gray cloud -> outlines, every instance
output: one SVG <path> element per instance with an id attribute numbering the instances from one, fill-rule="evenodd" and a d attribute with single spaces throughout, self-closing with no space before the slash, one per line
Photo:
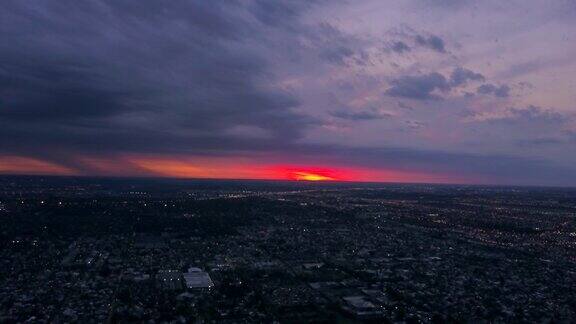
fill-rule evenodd
<path id="1" fill-rule="evenodd" d="M 303 35 L 299 37 L 306 37 L 308 45 L 308 54 L 311 54 L 309 50 L 316 51 L 318 56 L 325 62 L 342 66 L 350 66 L 355 64 L 360 65 L 365 65 L 369 63 L 370 59 L 369 55 L 362 49 L 366 45 L 364 41 L 358 37 L 343 32 L 335 26 L 329 23 L 323 22 L 316 28 L 311 28 Z"/>
<path id="2" fill-rule="evenodd" d="M 479 94 L 488 95 L 492 95 L 497 97 L 504 98 L 509 97 L 511 88 L 507 85 L 495 86 L 497 85 L 491 84 L 483 84 L 477 88 L 477 93 Z"/>
<path id="3" fill-rule="evenodd" d="M 445 44 L 444 40 L 438 36 L 434 35 L 426 36 L 421 35 L 417 35 L 415 38 L 415 42 L 419 45 L 431 49 L 440 53 L 446 53 Z"/>
<path id="4" fill-rule="evenodd" d="M 456 9 L 460 9 L 464 7 L 470 3 L 470 0 L 418 0 L 418 2 L 427 6 L 431 6 L 443 8 Z"/>
<path id="5" fill-rule="evenodd" d="M 560 113 L 539 107 L 537 106 L 531 105 L 526 108 L 510 108 L 509 110 L 511 114 L 508 120 L 517 121 L 541 121 L 557 123 L 562 123 L 566 121 L 567 117 Z"/>
<path id="6" fill-rule="evenodd" d="M 320 53 L 320 57 L 330 62 L 342 65 L 346 64 L 346 60 L 354 55 L 354 51 L 348 47 L 342 46 L 331 48 L 327 48 Z"/>
<path id="7" fill-rule="evenodd" d="M 453 86 L 458 86 L 465 85 L 469 81 L 484 81 L 485 77 L 481 74 L 461 67 L 456 67 L 453 71 L 450 77 L 450 84 Z"/>
<path id="8" fill-rule="evenodd" d="M 539 137 L 537 138 L 523 139 L 516 141 L 516 145 L 517 144 L 522 147 L 526 147 L 528 148 L 536 146 L 540 146 L 547 147 L 556 145 L 565 144 L 569 142 L 566 138 L 554 137 Z"/>
<path id="9" fill-rule="evenodd" d="M 397 53 L 401 54 L 405 52 L 409 52 L 411 49 L 405 42 L 401 41 L 395 41 L 389 45 L 389 49 L 396 53 Z"/>
<path id="10" fill-rule="evenodd" d="M 354 121 L 375 120 L 389 118 L 393 116 L 389 113 L 376 109 L 369 109 L 360 111 L 341 110 L 335 111 L 331 113 L 331 115 L 338 118 L 350 120 Z"/>
<path id="11" fill-rule="evenodd" d="M 470 116 L 481 117 L 477 119 L 479 123 L 496 124 L 504 125 L 507 127 L 512 126 L 522 126 L 521 128 L 514 131 L 514 135 L 519 135 L 525 138 L 536 129 L 538 129 L 542 132 L 551 130 L 555 132 L 559 132 L 563 125 L 572 120 L 573 116 L 537 106 L 529 105 L 530 106 L 519 108 L 515 107 L 511 107 L 501 111 L 499 116 L 495 116 L 490 118 L 481 118 L 483 113 L 472 113 Z M 506 128 L 506 130 L 512 132 L 512 129 Z M 512 136 L 513 134 L 511 133 L 508 135 Z M 541 134 L 533 134 L 536 135 L 543 135 Z"/>
<path id="12" fill-rule="evenodd" d="M 300 13 L 308 9 L 313 1 L 308 2 L 304 1 L 285 1 L 281 0 L 272 2 L 263 0 L 255 0 L 249 7 L 250 10 L 259 21 L 267 25 L 278 27 L 279 26 L 289 27 L 292 23 L 293 19 L 298 17 Z"/>
<path id="13" fill-rule="evenodd" d="M 387 89 L 385 93 L 390 96 L 419 100 L 437 100 L 442 98 L 435 92 L 448 92 L 451 88 L 449 82 L 442 74 L 435 72 L 432 73 L 414 76 L 406 76 L 396 79 L 391 82 L 391 87 Z"/>

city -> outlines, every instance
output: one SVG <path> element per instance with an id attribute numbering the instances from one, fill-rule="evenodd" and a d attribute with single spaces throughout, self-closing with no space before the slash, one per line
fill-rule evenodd
<path id="1" fill-rule="evenodd" d="M 572 322 L 576 316 L 576 217 L 576 190 L 559 188 L 333 183 L 143 179 L 113 179 L 5 176 L 0 178 L 1 255 L 0 276 L 0 322 L 46 322 L 253 323 L 353 323 Z"/>

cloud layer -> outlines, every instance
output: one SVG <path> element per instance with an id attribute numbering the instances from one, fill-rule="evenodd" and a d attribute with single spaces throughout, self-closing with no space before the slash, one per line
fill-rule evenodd
<path id="1" fill-rule="evenodd" d="M 474 182 L 521 183 L 576 185 L 575 127 L 573 114 L 575 60 L 557 53 L 576 53 L 573 23 L 561 1 L 546 6 L 530 1 L 507 4 L 491 1 L 474 5 L 464 1 L 410 1 L 403 4 L 368 0 L 356 2 L 300 1 L 200 1 L 145 3 L 134 0 L 47 1 L 33 2 L 6 0 L 0 13 L 0 173 L 19 172 L 17 160 L 29 170 L 47 168 L 53 173 L 104 174 L 116 167 L 124 173 L 147 174 L 133 162 L 136 157 L 182 159 L 230 158 L 262 165 L 280 163 L 326 165 L 442 175 Z M 526 18 L 514 14 L 515 6 L 525 8 Z M 563 30 L 563 37 L 547 36 Z M 540 39 L 543 44 L 536 46 L 532 39 Z M 489 32 L 484 28 L 490 19 Z"/>

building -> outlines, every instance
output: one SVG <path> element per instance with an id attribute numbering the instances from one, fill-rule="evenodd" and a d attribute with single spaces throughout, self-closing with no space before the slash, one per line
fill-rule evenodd
<path id="1" fill-rule="evenodd" d="M 378 318 L 382 316 L 382 311 L 375 305 L 362 296 L 350 296 L 342 298 L 345 303 L 343 309 L 351 314 L 356 317 L 361 319 L 365 319 Z"/>
<path id="2" fill-rule="evenodd" d="M 189 289 L 195 289 L 210 288 L 214 286 L 213 282 L 208 273 L 205 272 L 198 268 L 192 267 L 187 270 L 189 271 L 183 274 L 186 287 Z"/>

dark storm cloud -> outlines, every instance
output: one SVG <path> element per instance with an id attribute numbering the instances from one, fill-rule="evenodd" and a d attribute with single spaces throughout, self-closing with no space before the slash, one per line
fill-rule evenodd
<path id="1" fill-rule="evenodd" d="M 456 67 L 453 71 L 450 77 L 450 82 L 452 86 L 458 86 L 465 85 L 469 81 L 484 81 L 485 77 L 481 74 L 461 67 Z"/>
<path id="2" fill-rule="evenodd" d="M 13 63 L 0 70 L 0 78 L 2 82 L 0 89 L 2 96 L 0 118 L 15 121 L 36 121 L 53 122 L 92 118 L 103 118 L 131 110 L 130 106 L 123 104 L 121 99 L 127 99 L 134 95 L 127 89 L 106 89 L 100 86 L 94 86 L 99 81 L 90 73 L 86 73 L 81 65 L 69 64 L 65 66 L 58 66 L 39 64 L 18 65 L 19 58 L 5 58 L 5 61 Z"/>
<path id="3" fill-rule="evenodd" d="M 497 85 L 491 84 L 483 84 L 477 88 L 477 93 L 479 94 L 488 95 L 492 95 L 497 97 L 504 98 L 509 97 L 511 88 L 507 85 L 495 86 Z"/>
<path id="4" fill-rule="evenodd" d="M 443 92 L 448 92 L 451 88 L 449 82 L 442 74 L 435 72 L 432 73 L 414 76 L 405 76 L 391 81 L 391 87 L 384 92 L 389 96 L 420 100 L 437 100 L 441 98 L 436 92 L 438 91 Z"/>
<path id="5" fill-rule="evenodd" d="M 237 1 L 217 2 L 194 1 L 188 2 L 157 2 L 144 5 L 139 1 L 124 0 L 78 1 L 65 0 L 39 2 L 5 1 L 0 12 L 0 134 L 0 145 L 5 154 L 12 150 L 32 154 L 47 147 L 103 153 L 119 150 L 131 152 L 163 150 L 166 145 L 173 149 L 193 153 L 228 147 L 254 147 L 247 141 L 225 135 L 226 131 L 237 126 L 249 126 L 264 129 L 278 143 L 297 138 L 307 126 L 316 123 L 313 119 L 294 112 L 300 101 L 289 94 L 269 87 L 266 56 L 245 44 L 259 43 L 263 26 L 250 17 L 250 10 L 258 10 L 257 20 L 265 21 L 264 13 L 296 28 L 299 9 L 284 11 L 290 2 L 279 2 L 277 11 L 273 4 L 257 1 L 249 9 Z M 207 143 L 220 144 L 210 147 Z"/>
<path id="6" fill-rule="evenodd" d="M 417 35 L 415 38 L 415 42 L 419 45 L 431 49 L 440 53 L 444 53 L 446 52 L 444 40 L 438 36 L 434 35 L 426 36 L 421 35 Z"/>

